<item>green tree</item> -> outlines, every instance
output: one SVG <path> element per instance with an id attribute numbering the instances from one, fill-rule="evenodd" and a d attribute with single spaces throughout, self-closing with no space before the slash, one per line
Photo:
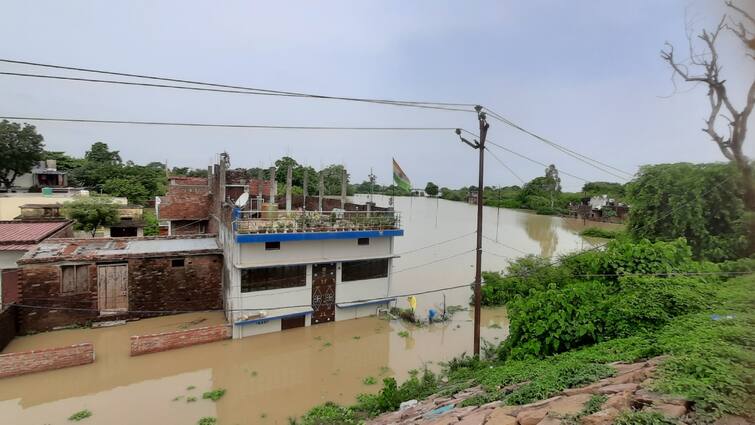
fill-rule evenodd
<path id="1" fill-rule="evenodd" d="M 628 232 L 636 238 L 667 241 L 682 237 L 686 238 L 695 257 L 700 259 L 719 260 L 734 258 L 747 254 L 748 237 L 742 193 L 741 179 L 736 176 L 737 169 L 729 164 L 699 164 L 678 163 L 647 166 L 642 167 L 636 179 L 628 184 L 627 191 L 631 207 Z"/>
<path id="2" fill-rule="evenodd" d="M 131 177 L 124 178 L 113 178 L 108 180 L 103 184 L 102 189 L 103 193 L 113 196 L 120 197 L 126 197 L 130 203 L 142 205 L 150 198 L 150 194 L 148 191 L 138 179 Z"/>
<path id="3" fill-rule="evenodd" d="M 341 195 L 341 185 L 343 172 L 346 168 L 342 165 L 336 163 L 325 168 L 320 172 L 323 176 L 326 195 Z M 346 180 L 348 185 L 349 176 L 346 172 Z"/>
<path id="4" fill-rule="evenodd" d="M 33 167 L 39 160 L 43 159 L 44 146 L 43 141 L 43 136 L 37 133 L 36 129 L 33 125 L 15 123 L 4 120 L 0 122 L 0 180 L 7 189 L 10 189 L 16 178 L 20 175 L 30 172 Z"/>
<path id="5" fill-rule="evenodd" d="M 93 197 L 82 197 L 70 202 L 64 204 L 61 211 L 64 216 L 75 221 L 75 228 L 89 232 L 94 237 L 99 226 L 106 226 L 114 224 L 118 221 L 118 215 L 116 206 L 110 197 L 91 196 Z"/>
<path id="6" fill-rule="evenodd" d="M 428 182 L 425 188 L 425 191 L 427 195 L 433 196 L 437 196 L 439 191 L 439 187 L 434 183 L 432 182 Z"/>
<path id="7" fill-rule="evenodd" d="M 84 161 L 82 159 L 73 157 L 68 155 L 64 152 L 60 151 L 45 151 L 43 156 L 45 160 L 56 160 L 56 166 L 59 171 L 68 171 L 76 169 L 82 166 Z"/>
<path id="8" fill-rule="evenodd" d="M 144 234 L 146 236 L 159 236 L 159 223 L 154 212 L 148 210 L 144 212 L 144 223 L 145 221 Z"/>
<path id="9" fill-rule="evenodd" d="M 122 161 L 118 151 L 110 151 L 108 144 L 101 142 L 95 142 L 85 154 L 85 161 L 101 164 L 118 165 L 122 163 Z"/>
<path id="10" fill-rule="evenodd" d="M 582 191 L 585 196 L 607 195 L 612 198 L 617 199 L 623 199 L 625 195 L 625 187 L 621 183 L 609 182 L 588 182 L 583 185 Z"/>

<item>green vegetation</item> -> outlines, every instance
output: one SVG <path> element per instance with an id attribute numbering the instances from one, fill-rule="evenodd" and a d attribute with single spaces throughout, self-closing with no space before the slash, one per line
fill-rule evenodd
<path id="1" fill-rule="evenodd" d="M 196 388 L 195 386 L 191 385 L 187 387 L 187 390 L 190 391 Z"/>
<path id="2" fill-rule="evenodd" d="M 84 409 L 73 414 L 67 419 L 70 421 L 77 421 L 77 422 L 90 417 L 92 416 L 92 412 L 88 409 Z"/>
<path id="3" fill-rule="evenodd" d="M 377 383 L 377 381 L 374 377 L 370 376 L 363 378 L 362 383 L 365 385 L 373 385 Z"/>
<path id="4" fill-rule="evenodd" d="M 205 399 L 209 399 L 215 402 L 216 401 L 223 397 L 227 390 L 223 389 L 216 389 L 211 391 L 203 393 L 202 398 Z"/>
<path id="5" fill-rule="evenodd" d="M 355 416 L 354 412 L 349 408 L 343 407 L 331 402 L 326 403 L 315 407 L 305 414 L 302 418 L 301 425 L 355 425 L 359 423 Z M 292 423 L 296 423 L 295 419 Z"/>
<path id="6" fill-rule="evenodd" d="M 614 425 L 676 425 L 677 422 L 666 418 L 661 414 L 657 412 L 624 412 L 614 421 Z"/>
<path id="7" fill-rule="evenodd" d="M 398 334 L 399 337 L 406 338 L 410 336 L 409 332 L 404 330 L 403 331 L 399 331 Z"/>
<path id="8" fill-rule="evenodd" d="M 614 239 L 618 237 L 624 233 L 620 231 L 607 229 L 595 227 L 590 227 L 579 232 L 581 236 L 590 237 L 609 239 Z"/>
<path id="9" fill-rule="evenodd" d="M 42 160 L 44 151 L 43 136 L 37 133 L 34 126 L 26 124 L 13 123 L 3 119 L 0 123 L 0 150 L 3 154 L 0 157 L 0 181 L 8 190 L 12 187 L 16 178 L 31 171 L 37 161 Z"/>
<path id="10" fill-rule="evenodd" d="M 197 398 L 193 396 L 190 396 L 186 398 L 186 402 L 189 403 L 196 402 L 197 400 Z"/>
<path id="11" fill-rule="evenodd" d="M 203 417 L 196 423 L 199 425 L 213 425 L 217 424 L 217 419 L 214 417 Z"/>
<path id="12" fill-rule="evenodd" d="M 607 401 L 608 397 L 604 395 L 600 394 L 594 394 L 585 404 L 582 409 L 578 414 L 574 415 L 568 415 L 563 419 L 562 423 L 565 425 L 581 425 L 581 417 L 588 416 L 601 410 L 603 404 Z"/>
<path id="13" fill-rule="evenodd" d="M 425 188 L 425 193 L 430 196 L 437 196 L 439 192 L 439 188 L 436 184 L 432 182 L 428 182 Z"/>
<path id="14" fill-rule="evenodd" d="M 94 237 L 99 226 L 106 226 L 114 224 L 118 222 L 118 214 L 117 209 L 111 198 L 102 196 L 93 196 L 89 197 L 80 197 L 73 201 L 65 203 L 60 212 L 66 217 L 75 221 L 75 228 L 89 232 Z"/>
<path id="15" fill-rule="evenodd" d="M 700 164 L 678 163 L 642 167 L 638 175 L 626 188 L 632 207 L 627 231 L 634 237 L 665 241 L 683 237 L 688 240 L 695 258 L 718 261 L 737 258 L 745 254 L 748 243 L 748 232 L 742 195 L 741 181 L 735 168 L 728 164 Z"/>

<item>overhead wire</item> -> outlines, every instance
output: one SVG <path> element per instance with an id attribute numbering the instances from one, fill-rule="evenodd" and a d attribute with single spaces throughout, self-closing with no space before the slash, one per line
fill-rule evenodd
<path id="1" fill-rule="evenodd" d="M 531 131 L 526 129 L 506 118 L 502 115 L 494 111 L 488 107 L 483 108 L 488 111 L 489 115 L 501 122 L 524 133 L 529 135 L 537 140 L 542 142 L 586 164 L 614 177 L 624 180 L 631 178 L 633 174 L 610 165 L 606 163 L 582 154 L 550 140 Z M 604 167 L 627 176 L 621 176 L 602 167 Z"/>
<path id="2" fill-rule="evenodd" d="M 487 147 L 485 149 L 490 153 L 493 158 L 510 173 L 519 180 L 522 184 L 526 183 L 524 179 L 523 179 L 516 173 L 507 165 L 493 152 Z"/>
<path id="3" fill-rule="evenodd" d="M 364 98 L 333 96 L 300 92 L 276 90 L 244 86 L 205 82 L 192 80 L 163 77 L 141 74 L 128 73 L 89 68 L 67 66 L 28 61 L 21 61 L 4 58 L 0 58 L 0 62 L 73 71 L 128 77 L 133 78 L 145 79 L 180 83 L 241 90 L 275 94 L 299 97 L 307 97 L 327 99 L 366 102 L 393 103 L 401 105 L 420 105 L 453 106 L 466 106 L 473 107 L 477 105 L 470 103 L 460 103 L 406 100 Z"/>

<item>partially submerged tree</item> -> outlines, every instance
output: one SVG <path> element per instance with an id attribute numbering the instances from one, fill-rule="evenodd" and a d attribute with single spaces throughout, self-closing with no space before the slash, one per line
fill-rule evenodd
<path id="1" fill-rule="evenodd" d="M 99 226 L 106 226 L 115 224 L 118 220 L 117 208 L 112 199 L 108 197 L 96 196 L 90 197 L 82 197 L 70 202 L 65 203 L 62 208 L 62 214 L 66 217 L 75 221 L 75 228 L 89 232 L 94 237 Z"/>
<path id="2" fill-rule="evenodd" d="M 436 184 L 432 182 L 428 182 L 425 188 L 425 191 L 427 195 L 434 196 L 438 195 L 439 189 L 439 188 Z"/>
<path id="3" fill-rule="evenodd" d="M 43 136 L 37 133 L 34 126 L 26 124 L 22 126 L 18 123 L 10 122 L 3 119 L 0 123 L 0 182 L 8 189 L 10 189 L 16 178 L 20 175 L 30 172 L 34 165 L 43 158 L 44 149 Z"/>
<path id="4" fill-rule="evenodd" d="M 710 112 L 706 120 L 706 127 L 702 129 L 717 145 L 724 156 L 735 165 L 739 171 L 743 189 L 743 199 L 746 207 L 751 214 L 755 214 L 755 184 L 752 165 L 749 158 L 742 152 L 746 137 L 748 121 L 755 105 L 755 78 L 751 82 L 744 105 L 739 108 L 733 102 L 727 89 L 726 81 L 721 75 L 722 68 L 718 48 L 719 38 L 723 32 L 728 31 L 735 35 L 744 45 L 746 55 L 755 61 L 755 18 L 746 11 L 731 1 L 726 1 L 726 6 L 733 12 L 733 16 L 724 15 L 714 30 L 710 31 L 704 29 L 697 37 L 702 42 L 703 52 L 696 51 L 693 39 L 689 38 L 689 60 L 683 61 L 676 57 L 673 46 L 667 43 L 667 49 L 661 52 L 661 58 L 670 65 L 675 76 L 680 76 L 685 82 L 700 83 L 707 85 Z M 751 249 L 755 249 L 755 219 L 751 219 Z M 727 132 L 721 130 L 727 127 Z"/>

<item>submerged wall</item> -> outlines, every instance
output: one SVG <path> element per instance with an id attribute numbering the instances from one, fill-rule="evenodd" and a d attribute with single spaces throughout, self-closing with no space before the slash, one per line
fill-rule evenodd
<path id="1" fill-rule="evenodd" d="M 43 371 L 63 368 L 91 363 L 95 360 L 94 347 L 91 343 L 83 343 L 64 347 L 11 353 L 0 355 L 0 378 L 8 377 Z"/>
<path id="2" fill-rule="evenodd" d="M 131 336 L 130 351 L 130 355 L 133 356 L 170 350 L 194 345 L 207 343 L 231 338 L 231 330 L 229 325 L 222 324 L 222 325 L 211 326 L 194 329 L 136 336 Z"/>

